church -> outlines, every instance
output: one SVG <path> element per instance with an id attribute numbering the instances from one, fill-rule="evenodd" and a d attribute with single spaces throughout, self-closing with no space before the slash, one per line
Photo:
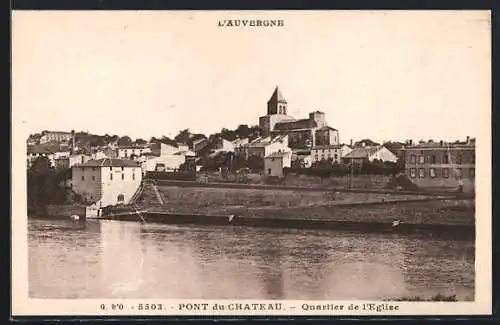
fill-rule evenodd
<path id="1" fill-rule="evenodd" d="M 277 86 L 267 104 L 267 115 L 259 117 L 259 125 L 262 136 L 274 136 L 287 134 L 290 149 L 309 149 L 320 146 L 339 146 L 339 131 L 329 126 L 325 118 L 325 113 L 320 111 L 315 111 L 310 113 L 308 118 L 298 120 L 287 114 L 288 104 L 278 86 Z"/>

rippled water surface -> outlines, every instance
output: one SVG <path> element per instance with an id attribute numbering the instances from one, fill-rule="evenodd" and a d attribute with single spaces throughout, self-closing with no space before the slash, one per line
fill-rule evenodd
<path id="1" fill-rule="evenodd" d="M 227 227 L 179 226 L 113 221 L 90 221 L 82 226 L 69 221 L 29 219 L 29 282 L 30 296 L 38 298 L 159 298 L 225 299 L 386 299 L 410 296 L 430 297 L 437 294 L 456 295 L 458 299 L 472 300 L 474 296 L 474 241 L 435 240 L 416 236 L 389 234 L 371 234 L 328 231 Z"/>

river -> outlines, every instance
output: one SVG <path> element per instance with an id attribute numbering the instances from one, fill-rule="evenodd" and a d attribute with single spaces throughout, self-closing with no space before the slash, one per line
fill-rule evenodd
<path id="1" fill-rule="evenodd" d="M 85 225 L 63 220 L 29 219 L 29 293 L 32 298 L 82 298 L 241 299 L 326 299 L 332 300 L 361 299 L 375 300 L 418 296 L 429 297 L 437 294 L 456 295 L 458 300 L 474 300 L 474 262 L 475 250 L 473 241 L 427 238 L 420 235 L 374 234 L 313 230 L 251 228 L 237 227 L 181 226 L 114 221 L 88 221 Z"/>

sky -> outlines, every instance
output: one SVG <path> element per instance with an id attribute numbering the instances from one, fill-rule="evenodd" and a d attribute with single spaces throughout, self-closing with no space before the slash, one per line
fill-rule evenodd
<path id="1" fill-rule="evenodd" d="M 25 11 L 12 13 L 12 97 L 13 125 L 23 129 L 26 135 L 44 130 L 85 130 L 92 133 L 125 135 L 147 139 L 151 137 L 174 136 L 182 129 L 208 134 L 219 131 L 223 127 L 232 129 L 241 124 L 257 125 L 259 116 L 266 115 L 266 104 L 277 84 L 288 102 L 288 113 L 296 118 L 306 118 L 311 111 L 322 110 L 330 126 L 338 129 L 342 143 L 369 137 L 376 141 L 434 139 L 453 140 L 476 136 L 490 124 L 491 105 L 490 14 L 486 11 L 417 11 L 371 12 L 367 11 L 271 12 L 160 12 L 148 11 L 106 12 Z M 285 27 L 219 27 L 218 22 L 225 19 L 283 19 Z"/>

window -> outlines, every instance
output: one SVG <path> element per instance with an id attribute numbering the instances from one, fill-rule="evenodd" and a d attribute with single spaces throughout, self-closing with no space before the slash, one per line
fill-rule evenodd
<path id="1" fill-rule="evenodd" d="M 95 181 L 95 176 L 92 176 L 92 180 Z"/>
<path id="2" fill-rule="evenodd" d="M 415 155 L 411 155 L 410 158 L 410 164 L 415 164 L 416 162 L 416 156 Z"/>
<path id="3" fill-rule="evenodd" d="M 415 178 L 416 176 L 416 170 L 415 168 L 411 168 L 410 171 L 410 177 Z"/>
<path id="4" fill-rule="evenodd" d="M 135 173 L 133 173 L 132 176 L 132 180 L 135 180 Z"/>
<path id="5" fill-rule="evenodd" d="M 419 158 L 419 164 L 424 164 L 425 162 L 425 157 L 422 155 L 420 155 Z"/>
<path id="6" fill-rule="evenodd" d="M 81 179 L 83 182 L 85 179 L 85 178 L 82 174 Z"/>
<path id="7" fill-rule="evenodd" d="M 462 170 L 459 168 L 458 167 L 455 171 L 456 176 L 457 178 L 461 178 L 462 176 Z"/>
<path id="8" fill-rule="evenodd" d="M 124 179 L 124 174 L 121 174 L 121 177 L 123 181 Z"/>
<path id="9" fill-rule="evenodd" d="M 474 165 L 475 163 L 475 152 L 473 152 L 471 157 L 471 161 Z"/>
<path id="10" fill-rule="evenodd" d="M 442 174 L 443 178 L 448 178 L 449 176 L 449 169 L 447 168 L 443 168 L 442 170 Z"/>
<path id="11" fill-rule="evenodd" d="M 429 175 L 431 178 L 435 178 L 436 177 L 436 173 L 435 168 L 430 168 L 429 171 Z"/>
<path id="12" fill-rule="evenodd" d="M 470 178 L 475 178 L 475 168 L 470 168 L 469 173 Z"/>
<path id="13" fill-rule="evenodd" d="M 424 168 L 420 168 L 418 172 L 419 176 L 419 178 L 425 178 L 425 170 Z"/>
<path id="14" fill-rule="evenodd" d="M 335 154 L 334 157 L 335 160 L 339 159 L 338 158 L 338 154 Z"/>
<path id="15" fill-rule="evenodd" d="M 271 168 L 268 168 L 268 175 L 271 175 Z"/>
<path id="16" fill-rule="evenodd" d="M 459 155 L 457 155 L 456 162 L 458 164 L 462 164 L 462 157 L 459 153 Z"/>
<path id="17" fill-rule="evenodd" d="M 95 171 L 97 169 L 94 167 L 92 167 L 92 171 Z"/>
<path id="18" fill-rule="evenodd" d="M 112 167 L 110 167 L 110 171 L 112 171 Z"/>
<path id="19" fill-rule="evenodd" d="M 110 176 L 110 180 L 113 180 L 113 174 L 111 172 Z"/>
<path id="20" fill-rule="evenodd" d="M 121 170 L 124 171 L 124 167 L 122 165 Z"/>
<path id="21" fill-rule="evenodd" d="M 436 156 L 435 155 L 431 155 L 430 158 L 430 162 L 431 164 L 435 164 L 436 162 Z"/>
<path id="22" fill-rule="evenodd" d="M 445 153 L 443 156 L 443 164 L 448 164 L 449 162 L 449 158 L 448 153 Z"/>

